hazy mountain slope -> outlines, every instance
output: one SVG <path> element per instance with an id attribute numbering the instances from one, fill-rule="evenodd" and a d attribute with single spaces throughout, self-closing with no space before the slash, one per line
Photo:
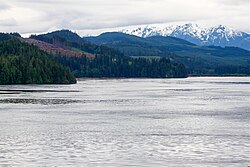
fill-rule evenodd
<path id="1" fill-rule="evenodd" d="M 113 48 L 117 49 L 123 53 L 128 56 L 166 56 L 179 61 L 183 63 L 191 69 L 195 69 L 196 73 L 200 70 L 206 69 L 206 71 L 210 68 L 214 69 L 219 66 L 249 66 L 250 60 L 250 52 L 243 49 L 232 47 L 227 47 L 225 48 L 212 46 L 208 47 L 204 46 L 197 46 L 191 43 L 184 40 L 171 37 L 156 36 L 145 38 L 141 38 L 131 35 L 120 33 L 105 33 L 101 35 L 96 37 L 88 37 L 84 38 L 85 40 L 99 44 L 103 44 Z"/>
<path id="2" fill-rule="evenodd" d="M 96 44 L 109 46 L 117 49 L 123 53 L 128 56 L 164 56 L 172 54 L 170 51 L 169 47 L 166 47 L 166 44 L 170 46 L 181 47 L 182 47 L 186 45 L 194 46 L 195 45 L 191 43 L 177 38 L 171 37 L 163 37 L 157 36 L 159 37 L 142 38 L 132 35 L 116 32 L 107 32 L 109 33 L 104 33 L 97 37 L 86 37 L 84 38 L 85 40 Z"/>
<path id="3" fill-rule="evenodd" d="M 249 57 L 249 51 L 242 49 L 234 47 L 225 47 L 225 48 L 213 46 L 198 46 L 191 43 L 187 41 L 181 39 L 170 37 L 157 36 L 142 38 L 132 35 L 121 33 L 114 32 L 110 33 L 105 33 L 100 35 L 96 37 L 89 37 L 83 38 L 90 42 L 98 44 L 105 45 L 116 48 L 124 52 L 130 47 L 136 48 L 141 51 L 149 49 L 154 50 L 158 53 L 176 52 L 181 51 L 196 55 L 199 53 L 204 56 L 213 55 L 211 56 L 230 57 Z M 141 56 L 132 53 L 128 56 Z M 143 53 L 149 56 L 151 52 L 149 53 Z M 156 54 L 152 56 L 157 56 Z"/>

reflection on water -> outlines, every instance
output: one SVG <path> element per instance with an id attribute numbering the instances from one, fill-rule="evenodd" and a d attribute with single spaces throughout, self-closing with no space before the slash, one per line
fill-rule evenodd
<path id="1" fill-rule="evenodd" d="M 57 104 L 61 104 L 76 103 L 81 101 L 77 100 L 73 100 L 69 99 L 70 100 L 64 99 L 2 99 L 1 101 L 0 99 L 0 103 L 10 103 L 19 104 L 17 103 L 26 104 L 37 104 L 48 105 Z"/>
<path id="2" fill-rule="evenodd" d="M 211 82 L 211 83 L 224 84 L 250 84 L 250 82 Z"/>
<path id="3" fill-rule="evenodd" d="M 250 133 L 249 129 L 250 107 L 250 79 L 246 77 L 234 78 L 205 78 L 171 79 L 129 79 L 107 80 L 81 80 L 75 85 L 22 85 L 0 86 L 0 166 L 171 166 L 240 166 L 250 166 Z"/>
<path id="4" fill-rule="evenodd" d="M 21 89 L 23 90 L 19 89 L 21 90 L 15 89 L 2 89 L 1 88 L 0 93 L 4 93 L 2 94 L 7 93 L 15 93 L 17 94 L 25 92 L 42 92 L 40 93 L 47 92 L 78 92 L 80 91 L 65 90 L 35 90 Z"/>

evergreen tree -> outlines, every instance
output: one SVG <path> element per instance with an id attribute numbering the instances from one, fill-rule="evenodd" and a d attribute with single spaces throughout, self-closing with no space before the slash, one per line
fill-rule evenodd
<path id="1" fill-rule="evenodd" d="M 40 50 L 36 47 L 20 41 L 13 37 L 6 38 L 6 34 L 0 34 L 0 39 L 6 39 L 1 41 L 0 42 L 0 84 L 62 84 L 77 83 L 75 78 L 68 68 L 60 64 L 54 60 L 52 56 Z"/>

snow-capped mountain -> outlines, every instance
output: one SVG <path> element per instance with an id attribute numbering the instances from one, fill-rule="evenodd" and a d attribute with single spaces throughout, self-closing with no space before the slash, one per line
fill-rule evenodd
<path id="1" fill-rule="evenodd" d="M 127 34 L 139 36 L 144 38 L 152 36 L 170 36 L 175 37 L 186 40 L 193 43 L 197 45 L 204 46 L 202 45 L 208 46 L 212 45 L 217 46 L 221 46 L 223 47 L 228 46 L 239 47 L 248 50 L 250 50 L 250 34 L 243 32 L 237 31 L 231 28 L 226 27 L 221 25 L 215 27 L 205 28 L 200 27 L 196 24 L 186 24 L 182 25 L 175 25 L 165 27 L 147 26 L 140 27 L 133 29 L 124 29 L 120 31 Z"/>

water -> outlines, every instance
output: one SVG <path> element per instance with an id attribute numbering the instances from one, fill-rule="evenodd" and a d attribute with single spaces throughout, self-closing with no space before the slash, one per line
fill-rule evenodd
<path id="1" fill-rule="evenodd" d="M 75 85 L 34 85 L 0 86 L 0 166 L 107 166 L 198 166 L 241 166 L 246 167 L 250 165 L 250 85 L 250 78 L 205 78 L 171 79 L 130 79 L 108 80 L 81 80 Z"/>

